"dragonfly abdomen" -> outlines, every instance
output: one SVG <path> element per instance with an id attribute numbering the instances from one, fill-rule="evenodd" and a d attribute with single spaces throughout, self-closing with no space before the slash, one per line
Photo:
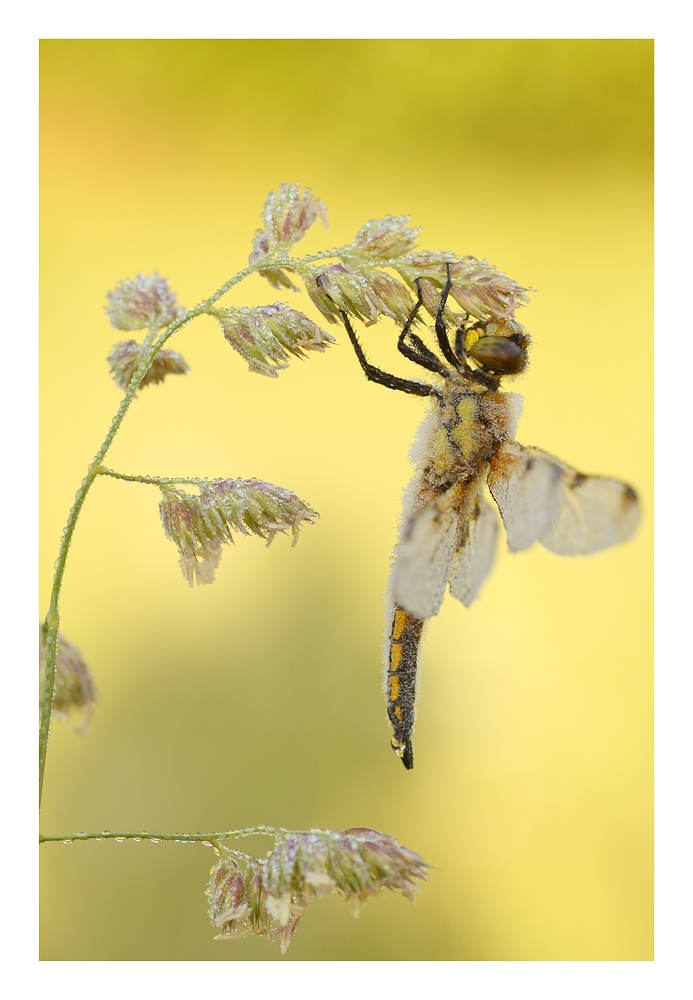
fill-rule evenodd
<path id="1" fill-rule="evenodd" d="M 418 652 L 425 620 L 416 618 L 397 605 L 394 610 L 390 634 L 387 676 L 387 701 L 388 715 L 393 728 L 392 746 L 407 769 L 413 768 L 413 753 L 412 736 L 415 713 L 416 687 L 418 660 Z"/>

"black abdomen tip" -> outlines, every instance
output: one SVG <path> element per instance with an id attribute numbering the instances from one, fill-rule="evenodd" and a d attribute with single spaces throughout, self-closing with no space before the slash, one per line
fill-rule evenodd
<path id="1" fill-rule="evenodd" d="M 414 764 L 413 757 L 413 747 L 410 740 L 406 740 L 404 750 L 401 758 L 404 766 L 407 770 L 413 769 Z"/>

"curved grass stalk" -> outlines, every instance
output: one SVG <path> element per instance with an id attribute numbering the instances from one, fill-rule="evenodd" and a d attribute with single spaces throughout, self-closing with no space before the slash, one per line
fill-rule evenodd
<path id="1" fill-rule="evenodd" d="M 75 528 L 87 494 L 98 476 L 103 475 L 143 482 L 159 482 L 155 477 L 129 477 L 106 469 L 102 463 L 144 378 L 157 354 L 171 336 L 196 317 L 213 311 L 214 304 L 233 287 L 252 274 L 267 267 L 285 267 L 299 273 L 305 263 L 341 255 L 347 248 L 337 248 L 300 258 L 278 257 L 269 253 L 235 274 L 210 296 L 160 332 L 155 329 L 150 331 L 144 343 L 140 361 L 102 443 L 89 466 L 77 492 L 62 537 L 55 571 L 48 612 L 45 619 L 46 629 L 46 649 L 44 691 L 39 733 L 39 808 L 41 802 L 55 682 L 55 669 L 60 618 L 59 603 L 67 559 Z"/>

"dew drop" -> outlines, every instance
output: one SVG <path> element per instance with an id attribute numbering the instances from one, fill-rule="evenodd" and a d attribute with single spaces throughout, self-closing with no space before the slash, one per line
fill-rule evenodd
<path id="1" fill-rule="evenodd" d="M 153 843 L 157 844 L 161 842 L 160 839 L 161 838 L 150 837 L 152 838 L 149 838 L 151 843 Z"/>
<path id="2" fill-rule="evenodd" d="M 207 846 L 212 847 L 213 845 L 211 841 L 204 840 L 201 842 L 203 846 Z"/>
<path id="3" fill-rule="evenodd" d="M 74 841 L 70 839 L 66 839 L 62 841 L 64 844 L 69 845 L 73 843 L 74 843 Z"/>
<path id="4" fill-rule="evenodd" d="M 115 840 L 120 843 L 121 843 L 125 842 L 127 838 L 125 837 L 116 837 Z"/>
<path id="5" fill-rule="evenodd" d="M 140 837 L 133 837 L 135 838 L 131 838 L 136 842 L 141 842 L 142 840 L 142 838 Z"/>

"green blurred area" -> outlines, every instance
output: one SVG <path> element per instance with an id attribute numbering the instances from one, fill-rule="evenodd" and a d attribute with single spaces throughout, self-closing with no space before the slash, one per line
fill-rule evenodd
<path id="1" fill-rule="evenodd" d="M 317 149 L 333 143 L 335 154 L 351 159 L 355 154 L 368 160 L 420 154 L 417 143 L 426 143 L 426 155 L 441 161 L 467 144 L 532 159 L 601 154 L 610 150 L 651 159 L 653 128 L 653 43 L 647 40 L 531 40 L 145 40 L 47 41 L 42 44 L 43 96 L 51 107 L 70 104 L 97 114 L 106 110 L 125 116 L 130 126 L 159 140 L 166 126 L 177 132 L 181 144 L 217 126 L 220 132 L 251 131 L 254 143 L 298 142 Z"/>
<path id="2" fill-rule="evenodd" d="M 586 560 L 562 560 L 541 550 L 511 557 L 504 550 L 479 602 L 468 611 L 448 597 L 425 642 L 414 771 L 407 774 L 391 752 L 381 689 L 382 597 L 409 467 L 405 455 L 424 411 L 422 402 L 366 383 L 339 329 L 337 346 L 268 380 L 248 373 L 209 320 L 198 320 L 175 339 L 192 373 L 141 393 L 108 460 L 121 471 L 164 475 L 255 476 L 292 488 L 323 514 L 293 550 L 282 537 L 268 550 L 251 538 L 225 552 L 215 586 L 188 590 L 158 522 L 156 490 L 119 482 L 97 482 L 78 527 L 65 582 L 62 629 L 90 661 L 101 695 L 88 740 L 56 722 L 49 747 L 42 825 L 45 834 L 90 829 L 202 830 L 262 823 L 292 827 L 368 825 L 391 833 L 435 866 L 414 908 L 397 896 L 370 902 L 357 922 L 336 898 L 308 908 L 285 960 L 628 960 L 652 958 L 652 43 L 646 40 L 358 41 L 50 40 L 41 44 L 42 599 L 45 610 L 59 537 L 75 491 L 120 399 L 103 362 L 116 336 L 103 315 L 104 293 L 123 277 L 159 270 L 189 307 L 244 265 L 266 192 L 286 181 L 307 183 L 328 205 L 332 229 L 308 233 L 303 253 L 343 243 L 370 217 L 408 212 L 424 230 L 422 245 L 482 256 L 539 292 L 521 318 L 533 335 L 532 369 L 514 389 L 527 397 L 519 439 L 554 452 L 580 469 L 625 478 L 643 495 L 645 518 L 635 541 Z M 203 893 L 214 854 L 199 845 L 93 843 L 42 847 L 42 957 L 47 960 L 277 960 L 279 948 L 262 940 L 215 943 Z M 390 323 L 362 332 L 369 355 L 383 367 L 407 374 Z M 255 276 L 228 299 L 233 305 L 269 302 L 281 296 Z M 290 301 L 318 321 L 305 294 Z"/>

